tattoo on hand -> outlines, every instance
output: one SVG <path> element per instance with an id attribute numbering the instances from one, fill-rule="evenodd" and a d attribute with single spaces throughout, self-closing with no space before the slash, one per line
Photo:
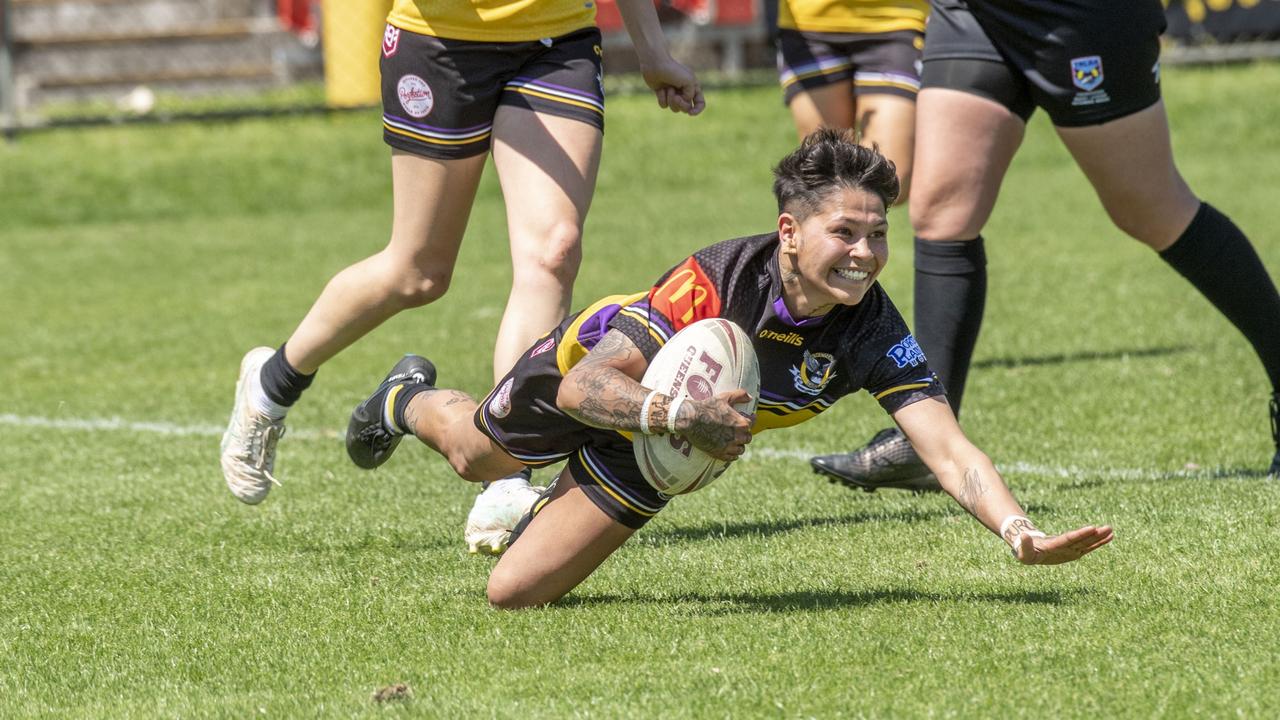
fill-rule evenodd
<path id="1" fill-rule="evenodd" d="M 969 468 L 964 475 L 961 486 L 958 499 L 961 504 L 967 511 L 976 516 L 978 503 L 987 490 L 977 468 Z"/>

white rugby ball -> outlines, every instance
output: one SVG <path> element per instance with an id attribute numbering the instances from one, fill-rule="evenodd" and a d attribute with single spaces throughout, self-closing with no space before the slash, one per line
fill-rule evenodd
<path id="1" fill-rule="evenodd" d="M 754 414 L 758 399 L 760 376 L 758 361 L 749 336 L 736 323 L 720 318 L 697 321 L 679 331 L 661 348 L 647 368 L 641 385 L 673 398 L 672 402 L 681 397 L 697 400 L 707 400 L 721 393 L 741 388 L 750 394 L 750 400 L 734 407 L 746 415 Z M 635 458 L 646 480 L 658 491 L 668 495 L 688 493 L 706 486 L 725 471 L 729 463 L 717 460 L 679 435 L 635 433 L 633 443 Z"/>

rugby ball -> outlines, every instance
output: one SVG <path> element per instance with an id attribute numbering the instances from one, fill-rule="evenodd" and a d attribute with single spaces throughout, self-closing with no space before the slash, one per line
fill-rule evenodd
<path id="1" fill-rule="evenodd" d="M 672 398 L 684 397 L 695 400 L 707 400 L 721 393 L 741 388 L 750 394 L 749 401 L 735 406 L 742 414 L 753 415 L 757 406 L 760 378 L 759 364 L 750 338 L 736 323 L 720 318 L 713 318 L 695 322 L 676 333 L 659 351 L 650 363 L 642 380 L 642 385 Z M 729 463 L 717 460 L 679 435 L 635 433 L 633 442 L 634 456 L 644 477 L 653 488 L 666 495 L 689 493 L 706 486 L 726 470 Z"/>

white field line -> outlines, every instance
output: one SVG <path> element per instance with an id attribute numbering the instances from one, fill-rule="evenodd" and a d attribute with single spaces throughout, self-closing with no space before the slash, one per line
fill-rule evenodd
<path id="1" fill-rule="evenodd" d="M 220 437 L 226 427 L 211 425 L 182 425 L 164 422 L 131 421 L 120 418 L 57 418 L 8 414 L 0 414 L 0 426 L 34 427 L 75 432 L 120 431 L 176 436 Z M 1213 476 L 1214 469 L 1192 469 L 1176 471 L 1159 471 L 1137 468 L 1092 468 L 1049 465 L 1019 461 L 998 463 L 998 469 L 1007 474 L 1026 474 L 1044 477 L 1097 479 L 1108 480 L 1158 480 L 1179 477 Z M 792 460 L 807 461 L 811 456 L 833 451 L 829 449 L 789 449 L 760 448 L 747 450 L 746 458 L 757 457 L 766 460 Z M 338 437 L 338 432 L 310 429 L 290 430 L 288 434 L 289 439 L 333 439 Z"/>
<path id="2" fill-rule="evenodd" d="M 164 422 L 131 421 L 119 418 L 57 418 L 34 416 L 23 416 L 12 414 L 0 414 L 0 426 L 4 425 L 81 432 L 106 431 L 122 431 L 177 436 L 220 437 L 225 430 L 225 426 L 206 425 L 181 425 Z M 288 431 L 288 438 L 312 439 L 337 437 L 337 433 L 312 430 Z"/>

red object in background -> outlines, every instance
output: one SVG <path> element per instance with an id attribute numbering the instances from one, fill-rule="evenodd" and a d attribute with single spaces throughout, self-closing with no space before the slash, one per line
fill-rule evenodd
<path id="1" fill-rule="evenodd" d="M 314 0 L 277 0 L 277 15 L 282 27 L 295 33 L 312 32 L 316 31 L 316 14 L 313 9 Z"/>
<path id="2" fill-rule="evenodd" d="M 701 24 L 728 25 L 745 25 L 757 22 L 756 11 L 756 0 L 665 0 L 664 4 Z M 614 32 L 623 30 L 624 26 L 621 15 L 614 0 L 596 0 L 597 8 L 596 22 L 602 32 Z"/>
<path id="3" fill-rule="evenodd" d="M 596 24 L 603 33 L 615 32 L 623 30 L 624 26 L 621 14 L 614 0 L 597 0 L 597 4 Z"/>

